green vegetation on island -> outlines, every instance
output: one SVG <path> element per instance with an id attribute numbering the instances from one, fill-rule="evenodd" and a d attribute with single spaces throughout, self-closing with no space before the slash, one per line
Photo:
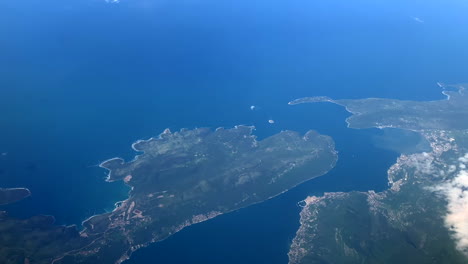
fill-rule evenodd
<path id="1" fill-rule="evenodd" d="M 397 128 L 415 131 L 421 135 L 430 146 L 430 150 L 403 153 L 388 171 L 389 189 L 379 193 L 373 192 L 328 193 L 320 197 L 307 197 L 304 201 L 304 207 L 301 213 L 301 225 L 291 246 L 289 254 L 289 264 L 337 263 L 467 263 L 468 243 L 468 191 L 468 118 L 468 98 L 465 94 L 464 85 L 445 86 L 445 89 L 456 88 L 456 91 L 444 90 L 448 100 L 426 102 L 404 101 L 389 99 L 334 100 L 324 97 L 303 98 L 290 102 L 291 105 L 301 103 L 331 102 L 344 106 L 353 114 L 347 121 L 350 128 Z"/>
<path id="2" fill-rule="evenodd" d="M 353 100 L 351 99 L 343 99 L 335 100 L 328 97 L 307 97 L 294 100 L 288 103 L 291 105 L 306 103 L 328 102 L 343 106 L 353 115 L 347 119 L 350 128 L 384 128 L 388 127 L 393 128 L 398 128 L 410 130 L 435 129 L 448 129 L 453 130 L 468 129 L 468 98 L 465 94 L 465 85 L 461 84 L 457 85 L 448 85 L 438 84 L 444 88 L 443 94 L 447 96 L 447 100 L 425 101 L 408 101 L 380 98 L 370 98 Z"/>
<path id="3" fill-rule="evenodd" d="M 0 219 L 0 230 L 9 230 L 0 234 L 0 263 L 19 263 L 10 260 L 13 254 L 25 262 L 39 264 L 97 263 L 108 264 L 120 263 L 128 259 L 135 250 L 166 238 L 186 227 L 207 220 L 216 216 L 260 202 L 280 194 L 307 180 L 323 175 L 333 168 L 337 160 L 333 139 L 310 130 L 304 136 L 292 131 L 285 131 L 259 141 L 252 134 L 253 127 L 239 126 L 232 129 L 219 128 L 214 131 L 204 128 L 189 130 L 184 129 L 173 134 L 168 129 L 158 137 L 139 141 L 133 144 L 133 149 L 142 153 L 129 162 L 116 158 L 103 162 L 100 166 L 109 170 L 108 181 L 122 180 L 132 188 L 127 199 L 118 203 L 117 207 L 111 212 L 94 216 L 83 222 L 84 229 L 79 233 L 75 227 L 59 227 L 53 225 L 53 218 L 41 217 L 37 219 L 20 220 L 7 217 Z"/>

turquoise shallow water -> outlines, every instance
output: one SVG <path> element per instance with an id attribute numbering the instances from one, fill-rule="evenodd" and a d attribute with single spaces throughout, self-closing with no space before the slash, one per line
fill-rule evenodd
<path id="1" fill-rule="evenodd" d="M 112 209 L 114 202 L 125 198 L 127 188 L 121 184 L 104 183 L 105 171 L 96 167 L 99 162 L 117 155 L 131 160 L 134 154 L 129 146 L 136 140 L 156 135 L 168 127 L 174 130 L 182 128 L 232 126 L 239 124 L 255 125 L 260 139 L 287 128 L 304 132 L 311 128 L 335 138 L 341 156 L 337 168 L 328 175 L 304 184 L 273 200 L 188 228 L 164 242 L 138 252 L 130 263 L 285 263 L 287 249 L 297 227 L 299 207 L 295 204 L 307 195 L 327 191 L 380 190 L 386 187 L 385 171 L 396 159 L 396 153 L 376 148 L 371 139 L 377 130 L 360 131 L 347 129 L 343 119 L 348 115 L 341 107 L 327 104 L 287 106 L 288 101 L 302 96 L 327 95 L 336 98 L 389 97 L 404 99 L 427 100 L 443 98 L 435 82 L 466 82 L 467 19 L 464 11 L 468 7 L 465 1 L 307 1 L 234 1 L 195 0 L 175 1 L 123 0 L 117 5 L 96 0 L 50 1 L 1 1 L 0 6 L 0 153 L 7 153 L 0 157 L 0 185 L 7 187 L 25 186 L 31 189 L 33 196 L 22 202 L 5 207 L 15 216 L 24 217 L 42 213 L 55 215 L 59 224 L 79 223 L 91 215 Z M 267 119 L 275 119 L 275 125 L 268 124 Z M 257 111 L 250 111 L 251 105 L 257 105 Z"/>

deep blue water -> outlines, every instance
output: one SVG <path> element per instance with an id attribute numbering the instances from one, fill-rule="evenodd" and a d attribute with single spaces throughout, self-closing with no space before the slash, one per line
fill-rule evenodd
<path id="1" fill-rule="evenodd" d="M 110 184 L 103 181 L 105 172 L 94 165 L 113 156 L 134 157 L 130 146 L 133 141 L 159 134 L 164 128 L 229 127 L 239 124 L 256 125 L 256 135 L 263 138 L 286 128 L 304 132 L 311 129 L 333 136 L 340 154 L 339 164 L 330 174 L 306 183 L 275 199 L 190 227 L 161 243 L 136 253 L 131 263 L 286 263 L 288 246 L 297 228 L 299 207 L 295 204 L 307 195 L 331 191 L 382 189 L 386 187 L 386 171 L 398 154 L 373 147 L 371 139 L 378 130 L 347 130 L 344 120 L 348 114 L 340 107 L 327 104 L 287 106 L 288 101 L 302 96 L 327 95 L 336 98 L 387 97 L 428 101 L 443 98 L 435 82 L 467 82 L 466 69 L 468 38 L 468 1 L 403 1 L 345 0 L 315 1 L 241 0 L 237 1 L 193 0 L 123 0 L 118 4 L 109 4 L 100 0 L 39 1 L 27 0 L 8 0 L 0 2 L 0 151 L 7 154 L 0 156 L 0 185 L 6 187 L 24 186 L 31 189 L 33 196 L 19 203 L 5 207 L 15 216 L 24 217 L 42 213 L 55 215 L 59 224 L 79 223 L 91 215 L 112 209 L 114 202 L 125 198 L 128 189 L 120 183 Z M 258 111 L 250 111 L 250 105 L 258 105 Z M 270 118 L 277 122 L 273 125 L 266 123 Z M 414 17 L 422 19 L 424 23 L 415 22 Z"/>

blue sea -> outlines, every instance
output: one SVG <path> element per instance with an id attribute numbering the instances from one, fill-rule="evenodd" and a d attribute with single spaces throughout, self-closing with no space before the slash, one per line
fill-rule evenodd
<path id="1" fill-rule="evenodd" d="M 136 252 L 129 263 L 287 263 L 288 247 L 299 225 L 299 201 L 310 195 L 319 195 L 324 192 L 360 190 L 384 190 L 387 186 L 386 172 L 399 154 L 374 145 L 372 138 L 382 134 L 378 129 L 354 130 L 346 128 L 345 118 L 350 115 L 339 106 L 324 104 L 287 105 L 288 101 L 305 96 L 326 95 L 335 98 L 391 97 L 400 99 L 429 100 L 444 99 L 436 82 L 457 83 L 468 81 L 466 62 L 468 58 L 468 2 L 461 0 L 436 1 L 432 0 L 417 1 L 333 0 L 325 1 L 285 0 L 121 0 L 118 4 L 101 0 L 5 0 L 0 2 L 0 154 L 0 187 L 28 187 L 33 195 L 21 202 L 0 208 L 17 217 L 47 214 L 54 215 L 58 224 L 79 224 L 89 216 L 112 210 L 115 202 L 126 198 L 129 189 L 121 183 L 104 183 L 106 172 L 95 165 L 116 155 L 130 160 L 135 154 L 130 147 L 134 141 L 157 135 L 166 128 L 231 127 L 239 124 L 254 125 L 259 139 L 287 129 L 303 132 L 312 129 L 334 137 L 340 161 L 329 174 L 305 183 L 274 199 L 189 227 L 166 240 Z"/>

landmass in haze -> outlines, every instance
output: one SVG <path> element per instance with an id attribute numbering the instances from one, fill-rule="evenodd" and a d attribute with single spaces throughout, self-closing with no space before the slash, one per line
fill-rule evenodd
<path id="1" fill-rule="evenodd" d="M 30 191 L 28 189 L 24 188 L 0 188 L 0 205 L 4 205 L 16 202 L 21 200 L 31 195 Z"/>

